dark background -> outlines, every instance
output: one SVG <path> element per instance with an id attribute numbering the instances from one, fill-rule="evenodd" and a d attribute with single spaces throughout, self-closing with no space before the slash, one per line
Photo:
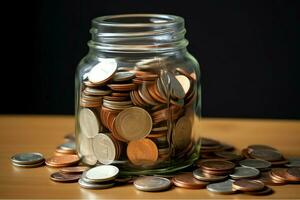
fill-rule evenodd
<path id="1" fill-rule="evenodd" d="M 38 1 L 11 1 L 10 5 L 2 7 L 4 14 L 2 14 L 2 31 L 6 36 L 2 36 L 2 48 L 5 52 L 2 61 L 2 89 L 0 113 L 49 114 L 74 114 L 74 73 L 77 63 L 88 51 L 86 43 L 90 38 L 89 31 L 91 18 L 104 15 L 127 13 L 162 13 L 180 15 L 186 19 L 187 38 L 190 42 L 188 48 L 191 54 L 195 56 L 201 65 L 203 97 L 203 115 L 211 117 L 292 118 L 300 119 L 300 87 L 299 36 L 299 22 L 296 18 L 296 12 L 299 8 L 299 1 L 261 0 L 250 0 L 246 1 L 230 0 L 183 1 L 175 0 L 153 1 L 139 0 L 112 0 L 108 1 L 92 0 L 42 0 Z"/>

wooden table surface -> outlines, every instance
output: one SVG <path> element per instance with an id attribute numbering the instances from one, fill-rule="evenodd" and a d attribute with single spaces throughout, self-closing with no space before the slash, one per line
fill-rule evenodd
<path id="1" fill-rule="evenodd" d="M 52 155 L 57 145 L 63 143 L 63 136 L 68 133 L 74 131 L 74 119 L 70 116 L 14 116 L 0 115 L 0 131 L 1 135 L 0 146 L 0 198 L 45 199 L 59 198 L 62 199 L 80 199 L 84 198 L 111 199 L 245 199 L 257 199 L 261 198 L 278 199 L 300 199 L 300 185 L 271 186 L 276 193 L 268 196 L 251 196 L 243 194 L 227 195 L 219 195 L 211 193 L 204 189 L 198 190 L 191 190 L 179 188 L 173 188 L 169 191 L 154 193 L 141 192 L 137 190 L 131 185 L 121 186 L 103 190 L 89 190 L 81 188 L 77 183 L 56 183 L 49 180 L 49 175 L 57 170 L 46 167 L 32 168 L 20 168 L 12 166 L 9 158 L 14 154 L 20 152 L 36 151 L 42 153 L 47 157 Z M 201 119 L 199 126 L 202 136 L 213 138 L 233 145 L 239 150 L 250 144 L 267 144 L 279 149 L 286 156 L 296 156 L 300 157 L 300 121 L 280 120 L 258 120 L 236 119 Z"/>

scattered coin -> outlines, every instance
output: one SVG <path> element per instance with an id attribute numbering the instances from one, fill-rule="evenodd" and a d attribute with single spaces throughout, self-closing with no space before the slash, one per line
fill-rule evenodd
<path id="1" fill-rule="evenodd" d="M 282 155 L 277 151 L 266 149 L 255 149 L 249 152 L 249 153 L 251 157 L 258 159 L 266 160 L 267 161 L 275 161 L 282 160 Z"/>
<path id="2" fill-rule="evenodd" d="M 262 170 L 267 168 L 271 167 L 272 164 L 269 162 L 264 160 L 254 159 L 247 159 L 240 161 L 239 164 L 244 167 L 250 167 Z"/>
<path id="3" fill-rule="evenodd" d="M 223 151 L 221 152 L 216 152 L 215 154 L 220 157 L 226 160 L 231 161 L 237 161 L 242 159 L 242 156 L 236 154 L 231 152 Z"/>
<path id="4" fill-rule="evenodd" d="M 73 174 L 60 172 L 55 172 L 50 175 L 50 179 L 57 182 L 75 182 L 79 180 L 81 176 L 81 174 L 75 174 L 77 173 Z"/>
<path id="5" fill-rule="evenodd" d="M 44 165 L 45 161 L 44 163 L 44 160 L 38 163 L 30 164 L 20 164 L 12 162 L 13 165 L 17 167 L 30 168 L 38 167 Z"/>
<path id="6" fill-rule="evenodd" d="M 272 178 L 272 175 L 271 177 L 270 172 L 262 172 L 260 175 L 259 179 L 258 180 L 262 182 L 266 185 L 276 186 L 279 185 L 285 185 L 286 183 L 286 182 L 284 179 L 283 181 Z"/>
<path id="7" fill-rule="evenodd" d="M 230 174 L 230 176 L 232 179 L 236 179 L 251 178 L 257 177 L 260 173 L 256 168 L 244 167 L 236 167 L 233 174 Z"/>
<path id="8" fill-rule="evenodd" d="M 285 164 L 286 167 L 300 167 L 300 158 L 289 158 L 288 161 L 290 163 Z"/>
<path id="9" fill-rule="evenodd" d="M 229 179 L 230 180 L 227 180 L 223 182 L 215 183 L 207 185 L 207 190 L 211 192 L 222 194 L 232 194 L 236 192 L 236 191 L 233 187 L 233 181 Z"/>
<path id="10" fill-rule="evenodd" d="M 211 160 L 206 160 L 201 162 L 200 164 L 203 169 L 205 169 L 214 171 L 218 171 L 229 170 L 233 169 L 235 166 L 235 164 L 229 161 L 214 159 L 209 159 Z"/>
<path id="11" fill-rule="evenodd" d="M 290 181 L 296 181 L 294 182 L 300 181 L 300 168 L 291 168 L 287 169 L 287 179 Z"/>
<path id="12" fill-rule="evenodd" d="M 115 184 L 114 182 L 104 183 L 93 183 L 85 182 L 82 178 L 78 180 L 79 185 L 83 188 L 88 189 L 104 189 L 113 187 Z"/>
<path id="13" fill-rule="evenodd" d="M 76 155 L 69 155 L 67 154 L 63 156 L 54 156 L 46 160 L 46 165 L 52 167 L 64 167 L 71 166 L 77 164 L 80 160 L 78 156 Z"/>
<path id="14" fill-rule="evenodd" d="M 278 150 L 274 148 L 267 145 L 255 144 L 254 145 L 250 145 L 246 148 L 249 149 L 250 151 L 257 150 L 271 150 L 276 151 Z"/>
<path id="15" fill-rule="evenodd" d="M 73 167 L 65 167 L 60 169 L 60 172 L 65 173 L 81 173 L 91 168 L 87 166 L 75 166 Z"/>
<path id="16" fill-rule="evenodd" d="M 142 191 L 153 192 L 166 190 L 171 187 L 171 182 L 169 179 L 161 177 L 151 176 L 144 176 L 146 177 L 141 177 L 136 179 L 133 184 L 134 184 L 135 188 Z"/>
<path id="17" fill-rule="evenodd" d="M 22 165 L 30 165 L 40 163 L 44 161 L 44 158 L 42 154 L 40 153 L 32 152 L 28 152 L 30 153 L 20 153 L 15 155 L 11 157 L 11 160 L 13 164 Z"/>
<path id="18" fill-rule="evenodd" d="M 266 186 L 263 183 L 257 180 L 251 180 L 243 179 L 239 179 L 241 180 L 237 180 L 233 182 L 233 187 L 235 190 L 239 190 L 245 192 L 257 191 L 261 190 Z"/>
<path id="19" fill-rule="evenodd" d="M 247 192 L 244 193 L 246 194 L 259 196 L 262 195 L 268 195 L 273 193 L 273 190 L 269 187 L 265 186 L 262 190 Z"/>
<path id="20" fill-rule="evenodd" d="M 56 148 L 56 152 L 64 154 L 76 154 L 76 146 L 74 141 L 70 141 L 72 142 L 68 142 L 60 145 Z"/>
<path id="21" fill-rule="evenodd" d="M 201 169 L 197 169 L 193 171 L 193 176 L 197 179 L 201 181 L 214 182 L 223 180 L 227 178 L 228 177 L 227 175 L 223 176 L 209 175 L 209 176 L 204 174 Z"/>
<path id="22" fill-rule="evenodd" d="M 92 181 L 97 183 L 102 182 L 109 181 L 115 179 L 119 173 L 119 169 L 116 167 L 112 165 L 101 165 L 96 167 L 95 167 L 88 170 L 85 174 L 86 178 L 87 178 Z"/>
<path id="23" fill-rule="evenodd" d="M 174 185 L 175 185 L 179 187 L 191 189 L 198 189 L 205 188 L 208 183 L 209 182 L 206 182 L 195 179 L 192 173 L 185 173 L 183 174 L 175 175 L 172 180 L 173 180 Z"/>

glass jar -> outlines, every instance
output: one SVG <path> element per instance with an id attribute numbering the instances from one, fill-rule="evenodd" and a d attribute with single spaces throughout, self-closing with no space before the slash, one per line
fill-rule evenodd
<path id="1" fill-rule="evenodd" d="M 119 167 L 121 174 L 133 175 L 144 174 L 158 174 L 172 172 L 188 166 L 198 159 L 200 147 L 198 134 L 195 134 L 197 122 L 200 115 L 200 76 L 199 65 L 193 56 L 188 53 L 186 47 L 188 43 L 184 36 L 186 32 L 183 18 L 171 15 L 145 14 L 130 14 L 99 17 L 92 20 L 92 27 L 90 31 L 92 38 L 88 43 L 89 52 L 80 62 L 76 71 L 75 84 L 75 91 L 76 141 L 78 153 L 84 163 L 89 165 L 104 164 L 113 164 Z"/>

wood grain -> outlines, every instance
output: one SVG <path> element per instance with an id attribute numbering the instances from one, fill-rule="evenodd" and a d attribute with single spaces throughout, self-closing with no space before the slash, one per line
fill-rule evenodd
<path id="1" fill-rule="evenodd" d="M 65 184 L 52 182 L 49 178 L 49 174 L 57 170 L 45 167 L 25 169 L 12 166 L 10 162 L 10 157 L 17 152 L 36 151 L 41 152 L 47 157 L 52 155 L 57 145 L 63 143 L 63 136 L 68 133 L 74 131 L 74 121 L 72 116 L 12 116 L 2 115 L 0 118 L 0 131 L 1 135 L 0 146 L 0 198 L 27 198 L 34 199 L 38 198 L 82 199 L 92 198 L 103 199 L 256 199 L 260 198 L 275 199 L 300 199 L 300 185 L 272 186 L 275 192 L 273 195 L 260 197 L 246 195 L 242 194 L 228 195 L 218 195 L 210 193 L 204 189 L 198 190 L 190 190 L 178 188 L 174 188 L 166 192 L 152 193 L 143 192 L 135 190 L 132 185 L 123 186 L 102 190 L 88 190 L 80 188 L 77 183 Z M 199 133 L 203 136 L 213 138 L 233 145 L 240 149 L 250 144 L 267 144 L 275 147 L 282 151 L 286 156 L 300 156 L 300 121 L 278 120 L 258 120 L 236 119 L 201 119 L 198 125 Z"/>

